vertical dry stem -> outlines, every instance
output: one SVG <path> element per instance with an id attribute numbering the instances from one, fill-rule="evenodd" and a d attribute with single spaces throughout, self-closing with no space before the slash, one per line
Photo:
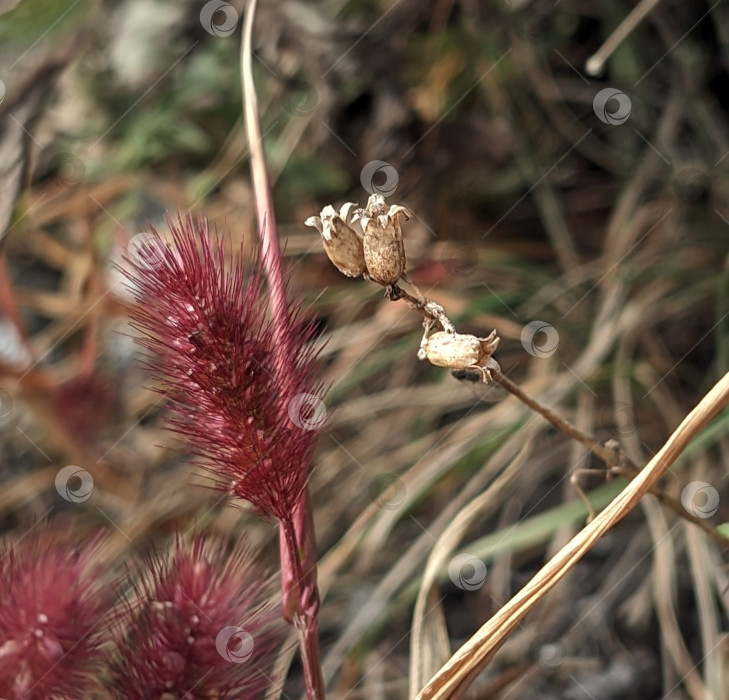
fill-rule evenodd
<path id="1" fill-rule="evenodd" d="M 297 536 L 293 521 L 282 521 L 280 527 L 285 545 L 282 554 L 288 557 L 287 567 L 293 574 L 294 578 L 292 592 L 296 606 L 292 613 L 292 621 L 299 634 L 301 660 L 304 671 L 307 697 L 311 700 L 319 700 L 325 698 L 325 686 L 322 673 L 318 637 L 318 620 L 319 596 L 315 581 L 312 586 L 309 572 L 302 569 L 303 553 L 297 543 Z"/>
<path id="2" fill-rule="evenodd" d="M 280 529 L 281 574 L 284 616 L 294 623 L 299 632 L 302 664 L 306 681 L 307 695 L 310 699 L 325 697 L 318 639 L 318 616 L 319 600 L 316 579 L 316 547 L 310 496 L 307 486 L 304 490 L 290 521 L 281 521 Z M 241 70 L 246 129 L 251 157 L 251 168 L 257 211 L 263 260 L 268 278 L 273 323 L 277 326 L 279 342 L 274 365 L 280 376 L 280 386 L 287 386 L 284 377 L 288 364 L 288 342 L 292 329 L 271 187 L 265 160 L 252 68 L 251 35 L 257 0 L 251 0 L 248 6 L 241 48 Z M 294 397 L 282 396 L 283 401 L 289 401 Z"/>

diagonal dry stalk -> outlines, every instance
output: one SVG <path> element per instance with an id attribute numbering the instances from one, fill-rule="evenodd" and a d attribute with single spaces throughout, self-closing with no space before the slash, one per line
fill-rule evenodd
<path id="1" fill-rule="evenodd" d="M 499 370 L 491 370 L 495 381 L 517 398 L 574 440 L 580 443 L 603 462 L 612 474 L 634 479 L 640 471 L 639 467 L 625 454 L 617 441 L 610 441 L 602 445 L 529 395 L 507 377 Z M 729 542 L 717 529 L 704 519 L 688 513 L 681 503 L 658 487 L 654 485 L 649 488 L 649 492 L 666 507 L 682 518 L 697 526 L 716 542 L 726 548 Z M 585 501 L 593 516 L 590 502 Z M 579 494 L 585 500 L 584 492 Z"/>
<path id="2" fill-rule="evenodd" d="M 469 639 L 431 679 L 417 696 L 418 700 L 442 700 L 461 697 L 520 621 L 566 574 L 606 532 L 632 510 L 640 500 L 660 479 L 697 434 L 729 403 L 729 372 L 720 380 L 675 430 L 661 449 L 646 466 L 606 508 L 550 560 L 519 593 L 504 606 Z"/>

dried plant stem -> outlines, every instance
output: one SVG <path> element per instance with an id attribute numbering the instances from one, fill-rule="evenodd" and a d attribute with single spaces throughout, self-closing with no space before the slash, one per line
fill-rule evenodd
<path id="1" fill-rule="evenodd" d="M 284 617 L 295 625 L 299 633 L 301 659 L 309 700 L 325 697 L 318 638 L 318 621 L 319 597 L 317 587 L 317 570 L 316 545 L 310 496 L 307 486 L 303 491 L 291 519 L 280 523 L 279 536 Z M 267 275 L 272 312 L 272 321 L 278 328 L 277 356 L 273 364 L 280 377 L 280 386 L 286 386 L 284 375 L 291 361 L 288 340 L 293 332 L 290 316 L 271 186 L 265 160 L 252 67 L 251 35 L 257 0 L 250 0 L 241 45 L 241 73 L 246 129 L 251 157 L 251 169 L 258 219 L 263 261 Z M 283 400 L 290 401 L 293 396 L 283 396 Z"/>
<path id="2" fill-rule="evenodd" d="M 388 286 L 387 291 L 387 296 L 390 300 L 395 301 L 401 299 L 412 308 L 422 314 L 425 318 L 428 324 L 439 323 L 445 332 L 455 333 L 455 327 L 446 314 L 443 307 L 429 299 L 425 296 L 415 284 L 409 281 L 409 283 L 418 293 L 418 297 L 413 296 L 396 284 Z"/>
<path id="3" fill-rule="evenodd" d="M 279 336 L 283 344 L 289 335 L 285 332 L 290 324 L 285 282 L 281 260 L 282 259 L 274 210 L 272 192 L 266 166 L 261 129 L 258 117 L 258 107 L 252 71 L 252 54 L 250 41 L 257 0 L 252 0 L 249 4 L 243 36 L 241 56 L 241 69 L 246 130 L 249 146 L 252 176 L 261 243 L 263 261 L 266 268 L 274 322 L 282 326 Z"/>
<path id="4" fill-rule="evenodd" d="M 585 65 L 585 70 L 589 75 L 596 76 L 602 72 L 605 63 L 616 49 L 659 3 L 662 0 L 641 0 L 608 38 L 595 54 L 588 59 Z"/>
<path id="5" fill-rule="evenodd" d="M 612 440 L 603 445 L 577 428 L 521 389 L 518 385 L 506 377 L 499 369 L 490 368 L 490 373 L 494 381 L 499 384 L 531 409 L 538 413 L 558 429 L 587 448 L 590 452 L 604 462 L 611 474 L 623 476 L 632 480 L 640 473 L 640 469 L 624 452 L 617 441 Z M 418 287 L 408 277 L 402 276 L 416 292 L 418 296 L 413 296 L 396 284 L 387 287 L 386 294 L 391 301 L 402 300 L 425 317 L 426 336 L 431 326 L 438 322 L 444 331 L 455 332 L 455 328 L 442 307 L 426 297 Z M 725 548 L 729 547 L 729 542 L 717 529 L 704 519 L 691 515 L 679 501 L 663 490 L 654 485 L 649 488 L 649 492 L 671 511 L 700 528 L 716 542 Z M 592 507 L 584 493 L 575 482 L 576 488 L 590 510 Z"/>
<path id="6" fill-rule="evenodd" d="M 729 541 L 725 536 L 720 533 L 718 529 L 705 519 L 691 515 L 683 506 L 681 502 L 660 488 L 653 486 L 648 490 L 657 500 L 676 515 L 690 522 L 702 530 L 714 541 L 725 549 L 729 549 Z M 619 466 L 611 468 L 611 473 L 624 477 L 630 480 L 634 479 L 638 475 L 640 470 L 626 466 Z"/>
<path id="7" fill-rule="evenodd" d="M 290 612 L 293 623 L 299 634 L 301 660 L 304 671 L 307 699 L 316 700 L 325 698 L 325 686 L 321 668 L 321 662 L 318 638 L 318 613 L 320 601 L 315 579 L 311 580 L 310 572 L 305 571 L 302 567 L 302 553 L 297 542 L 297 535 L 293 520 L 280 522 L 280 530 L 286 543 L 285 553 L 289 558 L 287 565 L 289 570 L 293 572 L 295 579 L 291 593 L 295 600 L 288 599 L 295 606 Z"/>
<path id="8" fill-rule="evenodd" d="M 417 696 L 418 700 L 443 700 L 461 697 L 520 621 L 566 574 L 604 534 L 630 511 L 670 467 L 694 438 L 729 402 L 729 373 L 727 373 L 679 425 L 661 449 L 639 473 L 604 510 L 566 545 L 505 605 L 471 637 L 431 679 Z"/>
<path id="9" fill-rule="evenodd" d="M 597 442 L 574 426 L 554 413 L 548 408 L 526 393 L 516 384 L 509 379 L 499 370 L 492 370 L 492 375 L 495 382 L 499 384 L 526 405 L 539 414 L 563 432 L 586 447 L 592 453 L 611 467 L 617 464 L 615 453 Z"/>
<path id="10" fill-rule="evenodd" d="M 602 445 L 567 421 L 556 414 L 524 391 L 516 384 L 509 379 L 499 370 L 491 370 L 494 381 L 499 384 L 526 405 L 542 416 L 557 428 L 584 446 L 594 455 L 604 462 L 612 474 L 619 475 L 632 480 L 642 471 L 623 451 L 617 442 L 612 440 Z M 674 513 L 696 525 L 720 545 L 725 548 L 729 547 L 729 541 L 714 527 L 704 519 L 694 516 L 687 512 L 680 502 L 658 487 L 654 485 L 649 488 L 649 492 Z"/>

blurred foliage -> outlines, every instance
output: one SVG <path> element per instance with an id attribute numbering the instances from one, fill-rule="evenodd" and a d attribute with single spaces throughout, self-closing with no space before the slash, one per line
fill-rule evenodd
<path id="1" fill-rule="evenodd" d="M 9 45 L 27 49 L 42 40 L 46 43 L 52 43 L 76 30 L 99 4 L 99 0 L 21 0 L 12 10 L 0 14 L 0 42 L 6 49 Z"/>

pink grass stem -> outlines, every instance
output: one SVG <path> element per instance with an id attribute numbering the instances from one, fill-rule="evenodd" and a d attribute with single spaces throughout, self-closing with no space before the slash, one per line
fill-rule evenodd
<path id="1" fill-rule="evenodd" d="M 242 88 L 247 136 L 250 150 L 252 178 L 258 219 L 263 261 L 268 279 L 273 321 L 280 343 L 276 346 L 275 369 L 281 379 L 281 387 L 288 385 L 283 379 L 288 369 L 290 353 L 288 340 L 293 331 L 290 316 L 271 186 L 266 166 L 252 67 L 251 37 L 257 0 L 250 0 L 243 35 L 241 58 Z M 316 546 L 309 488 L 305 488 L 290 521 L 281 521 L 280 528 L 281 569 L 284 617 L 293 622 L 299 632 L 301 659 L 306 682 L 307 696 L 311 699 L 325 697 L 318 638 L 318 620 L 319 598 L 316 581 Z M 283 401 L 290 401 L 293 397 L 285 396 Z"/>
<path id="2" fill-rule="evenodd" d="M 321 666 L 321 661 L 318 637 L 318 621 L 319 599 L 314 570 L 314 579 L 310 578 L 312 571 L 305 571 L 302 567 L 303 552 L 297 542 L 296 530 L 293 521 L 281 521 L 280 530 L 285 541 L 285 556 L 289 557 L 288 571 L 293 573 L 294 578 L 288 603 L 293 603 L 292 621 L 299 634 L 301 662 L 304 672 L 307 697 L 310 700 L 323 700 L 325 696 L 325 686 Z"/>

